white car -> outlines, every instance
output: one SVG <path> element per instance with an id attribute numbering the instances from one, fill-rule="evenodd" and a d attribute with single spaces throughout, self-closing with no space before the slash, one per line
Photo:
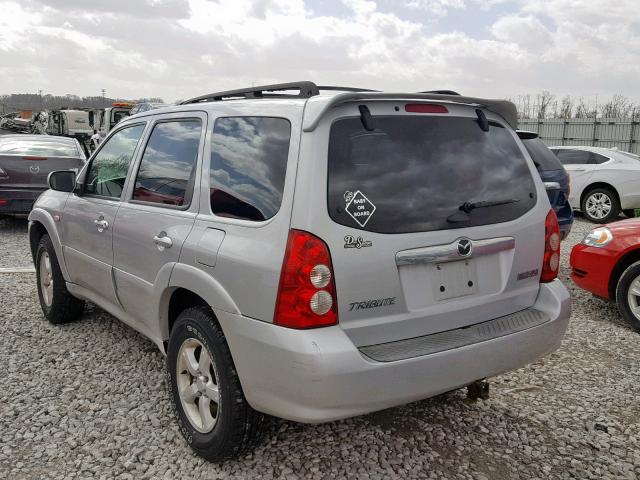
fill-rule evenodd
<path id="1" fill-rule="evenodd" d="M 576 146 L 558 146 L 550 148 L 558 157 L 571 177 L 571 188 L 569 200 L 574 209 L 581 211 L 586 218 L 595 223 L 607 223 L 618 217 L 621 210 L 628 216 L 633 216 L 633 210 L 640 207 L 640 156 L 618 150 L 605 148 Z"/>

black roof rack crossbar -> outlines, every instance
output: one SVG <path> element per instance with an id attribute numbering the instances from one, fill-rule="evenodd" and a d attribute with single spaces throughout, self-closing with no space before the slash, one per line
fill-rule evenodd
<path id="1" fill-rule="evenodd" d="M 419 92 L 417 93 L 432 94 L 452 95 L 460 96 L 460 93 L 450 90 L 434 90 L 430 91 L 425 91 Z"/>
<path id="2" fill-rule="evenodd" d="M 331 86 L 318 86 L 314 83 L 309 81 L 294 82 L 259 86 L 211 93 L 183 101 L 181 104 L 190 104 L 203 102 L 220 101 L 227 99 L 238 99 L 242 98 L 246 99 L 265 98 L 308 98 L 319 95 L 320 91 L 369 92 L 376 92 L 373 90 L 349 87 Z M 273 93 L 276 92 L 286 92 L 289 91 L 298 91 L 298 94 L 282 93 Z"/>

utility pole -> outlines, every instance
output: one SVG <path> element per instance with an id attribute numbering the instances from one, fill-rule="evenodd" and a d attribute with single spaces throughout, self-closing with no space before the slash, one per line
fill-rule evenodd
<path id="1" fill-rule="evenodd" d="M 103 101 L 103 107 L 106 107 L 106 101 L 105 94 L 106 96 L 106 91 L 103 87 L 103 89 L 101 89 Z"/>
<path id="2" fill-rule="evenodd" d="M 43 100 L 42 95 L 42 91 L 40 88 L 39 90 L 40 106 L 41 110 L 44 110 Z"/>

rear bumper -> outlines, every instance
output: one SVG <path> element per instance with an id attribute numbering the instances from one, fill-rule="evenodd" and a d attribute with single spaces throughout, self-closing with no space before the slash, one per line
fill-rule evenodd
<path id="1" fill-rule="evenodd" d="M 0 188 L 0 213 L 5 214 L 25 214 L 31 211 L 36 200 L 46 189 L 44 186 L 39 188 L 27 189 L 10 189 Z"/>
<path id="2" fill-rule="evenodd" d="M 377 362 L 363 355 L 353 344 L 339 326 L 303 331 L 287 329 L 233 314 L 217 312 L 230 347 L 246 398 L 255 410 L 290 420 L 312 423 L 335 420 L 395 406 L 426 398 L 467 385 L 476 380 L 492 376 L 521 367 L 557 349 L 567 328 L 571 310 L 569 294 L 559 280 L 542 285 L 534 309 L 544 312 L 550 319 L 544 323 L 526 330 L 474 344 L 427 355 L 390 362 Z"/>

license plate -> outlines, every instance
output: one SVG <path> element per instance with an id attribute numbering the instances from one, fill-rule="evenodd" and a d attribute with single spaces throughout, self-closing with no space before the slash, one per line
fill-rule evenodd
<path id="1" fill-rule="evenodd" d="M 475 263 L 472 259 L 436 264 L 435 268 L 434 297 L 438 300 L 442 300 L 469 295 L 478 292 L 477 275 Z"/>

